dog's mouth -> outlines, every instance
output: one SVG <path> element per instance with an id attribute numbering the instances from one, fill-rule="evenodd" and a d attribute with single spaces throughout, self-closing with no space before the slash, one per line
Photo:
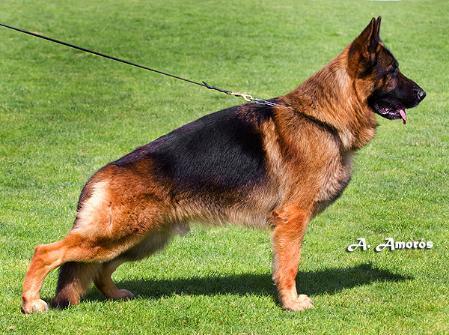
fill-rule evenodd
<path id="1" fill-rule="evenodd" d="M 404 125 L 406 124 L 407 118 L 405 106 L 398 101 L 382 100 L 378 100 L 380 101 L 375 101 L 372 105 L 372 107 L 376 113 L 383 117 L 391 120 L 398 119 L 402 119 Z"/>

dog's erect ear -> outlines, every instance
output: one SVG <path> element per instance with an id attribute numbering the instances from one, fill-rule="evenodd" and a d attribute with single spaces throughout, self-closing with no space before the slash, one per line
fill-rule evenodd
<path id="1" fill-rule="evenodd" d="M 376 18 L 372 18 L 368 25 L 352 43 L 350 49 L 350 55 L 356 62 L 360 62 L 366 65 L 373 65 L 376 59 L 380 44 L 380 34 L 381 17 Z"/>
<path id="2" fill-rule="evenodd" d="M 375 36 L 376 36 L 378 43 L 380 40 L 380 31 L 381 21 L 381 17 L 379 17 L 381 16 L 377 17 L 376 22 L 376 31 Z"/>
<path id="3" fill-rule="evenodd" d="M 354 40 L 353 44 L 357 44 L 360 48 L 366 49 L 362 51 L 375 52 L 379 43 L 380 39 L 379 33 L 380 31 L 381 17 L 376 18 L 378 19 L 372 18 L 367 27 L 363 30 L 361 34 Z"/>

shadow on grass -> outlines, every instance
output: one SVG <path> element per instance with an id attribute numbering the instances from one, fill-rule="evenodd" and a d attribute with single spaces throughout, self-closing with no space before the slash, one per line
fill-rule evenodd
<path id="1" fill-rule="evenodd" d="M 181 279 L 153 279 L 127 280 L 116 283 L 118 287 L 128 289 L 139 297 L 154 299 L 175 294 L 194 295 L 207 295 L 230 294 L 244 295 L 251 294 L 271 296 L 275 297 L 276 291 L 270 274 L 242 274 L 211 277 L 197 277 Z M 369 264 L 362 264 L 357 266 L 342 269 L 338 268 L 307 272 L 300 272 L 297 277 L 298 291 L 308 295 L 333 294 L 345 289 L 366 285 L 376 282 L 397 282 L 412 279 L 412 277 L 403 276 L 384 270 L 378 269 Z M 87 300 L 95 301 L 104 299 L 98 291 L 93 290 L 86 296 Z"/>

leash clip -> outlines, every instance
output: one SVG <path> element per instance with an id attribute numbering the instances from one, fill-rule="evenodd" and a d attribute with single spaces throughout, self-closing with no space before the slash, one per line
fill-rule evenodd
<path id="1" fill-rule="evenodd" d="M 231 95 L 238 97 L 240 97 L 244 99 L 245 101 L 250 102 L 254 101 L 255 100 L 252 95 L 246 93 L 236 92 L 231 92 Z"/>

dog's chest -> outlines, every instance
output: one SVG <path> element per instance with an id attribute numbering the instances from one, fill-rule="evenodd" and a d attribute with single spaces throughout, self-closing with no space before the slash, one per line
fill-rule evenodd
<path id="1" fill-rule="evenodd" d="M 336 200 L 342 193 L 350 181 L 352 172 L 352 153 L 347 153 L 331 161 L 327 165 L 321 179 L 320 180 L 319 191 L 316 198 L 315 212 L 319 213 Z"/>

